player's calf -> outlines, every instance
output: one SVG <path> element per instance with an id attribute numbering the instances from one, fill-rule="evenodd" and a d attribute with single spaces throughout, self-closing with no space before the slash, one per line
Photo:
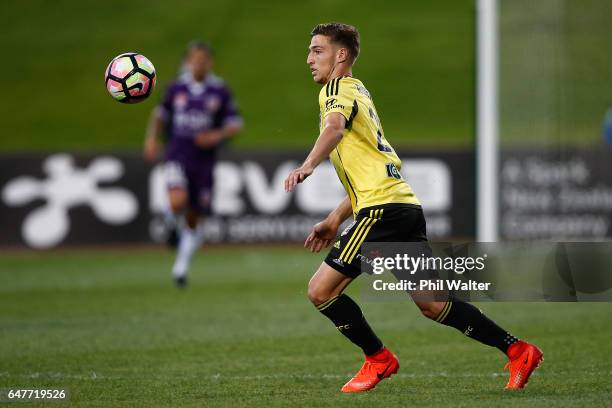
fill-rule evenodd
<path id="1" fill-rule="evenodd" d="M 327 290 L 318 286 L 315 284 L 310 283 L 307 292 L 307 296 L 311 303 L 316 307 L 326 302 L 332 298 L 336 296 L 333 291 Z"/>
<path id="2" fill-rule="evenodd" d="M 366 320 L 359 306 L 347 295 L 341 293 L 352 279 L 343 275 L 324 262 L 309 282 L 308 295 L 309 299 L 322 314 L 332 321 L 337 329 L 352 342 L 361 348 L 366 355 L 371 355 L 383 349 L 383 344 L 373 331 Z"/>
<path id="3" fill-rule="evenodd" d="M 456 300 L 452 296 L 445 302 L 438 302 L 432 301 L 416 302 L 423 314 L 429 318 L 441 324 L 455 328 L 465 335 L 474 339 L 484 344 L 497 348 L 505 354 L 510 346 L 519 340 L 517 338 L 499 326 L 485 315 L 481 310 L 474 306 L 461 300 Z"/>

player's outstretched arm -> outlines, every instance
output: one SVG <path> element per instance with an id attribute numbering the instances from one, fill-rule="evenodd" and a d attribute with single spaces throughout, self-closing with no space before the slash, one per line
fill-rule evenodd
<path id="1" fill-rule="evenodd" d="M 164 120 L 158 109 L 156 107 L 151 114 L 146 133 L 144 144 L 144 156 L 147 161 L 152 162 L 158 158 L 161 149 L 160 142 L 160 137 L 164 127 Z"/>
<path id="2" fill-rule="evenodd" d="M 225 141 L 232 138 L 232 137 L 242 130 L 242 126 L 239 122 L 233 122 L 227 124 L 219 129 L 213 129 L 199 133 L 195 139 L 195 144 L 202 148 L 213 148 Z"/>
<path id="3" fill-rule="evenodd" d="M 233 121 L 224 125 L 222 129 L 223 132 L 224 140 L 233 138 L 233 137 L 241 131 L 243 126 L 241 121 Z"/>
<path id="4" fill-rule="evenodd" d="M 324 128 L 310 153 L 302 165 L 291 172 L 285 180 L 285 188 L 286 192 L 290 192 L 294 189 L 296 185 L 304 181 L 325 158 L 327 158 L 332 151 L 338 144 L 342 138 L 346 123 L 346 118 L 340 113 L 333 112 L 327 115 L 324 120 Z"/>
<path id="5" fill-rule="evenodd" d="M 339 227 L 352 213 L 352 209 L 350 200 L 347 196 L 339 205 L 336 209 L 331 212 L 326 219 L 316 224 L 304 243 L 304 247 L 309 249 L 312 252 L 318 252 L 322 249 L 328 247 L 331 241 L 335 238 Z"/>

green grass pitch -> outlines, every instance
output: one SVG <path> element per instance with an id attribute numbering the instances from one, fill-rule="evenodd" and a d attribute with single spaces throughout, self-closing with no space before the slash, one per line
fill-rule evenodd
<path id="1" fill-rule="evenodd" d="M 399 355 L 402 365 L 398 375 L 382 382 L 373 392 L 356 395 L 342 395 L 338 390 L 362 364 L 360 352 L 346 340 L 305 299 L 308 278 L 322 258 L 294 247 L 224 247 L 204 249 L 195 259 L 192 284 L 185 292 L 173 288 L 168 275 L 173 253 L 162 249 L 118 250 L 64 250 L 42 253 L 5 251 L 0 258 L 0 388 L 65 387 L 71 391 L 71 406 L 312 406 L 386 407 L 391 406 L 561 406 L 612 405 L 612 317 L 610 304 L 531 303 L 479 304 L 493 319 L 519 336 L 533 341 L 544 349 L 545 361 L 525 389 L 514 393 L 502 390 L 508 375 L 502 370 L 506 359 L 496 350 L 474 342 L 454 330 L 424 319 L 412 303 L 362 303 L 364 312 L 387 345 Z M 359 288 L 357 284 L 349 291 L 359 300 Z"/>

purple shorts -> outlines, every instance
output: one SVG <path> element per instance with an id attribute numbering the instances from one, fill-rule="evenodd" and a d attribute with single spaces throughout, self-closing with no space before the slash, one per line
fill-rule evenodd
<path id="1" fill-rule="evenodd" d="M 168 190 L 178 188 L 187 190 L 189 204 L 191 208 L 204 215 L 210 215 L 211 211 L 213 184 L 213 163 L 208 161 L 201 163 L 187 163 L 182 161 L 172 160 L 168 160 L 165 164 L 164 168 L 166 183 Z"/>

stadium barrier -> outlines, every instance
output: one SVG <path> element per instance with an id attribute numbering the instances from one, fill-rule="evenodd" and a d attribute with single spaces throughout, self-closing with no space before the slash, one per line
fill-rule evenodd
<path id="1" fill-rule="evenodd" d="M 162 165 L 149 166 L 138 153 L 54 153 L 50 154 L 5 154 L 0 156 L 0 245 L 50 248 L 62 245 L 164 242 L 167 233 L 163 221 L 163 213 L 167 207 Z M 291 194 L 284 193 L 283 178 L 304 156 L 303 152 L 244 153 L 227 152 L 221 155 L 215 173 L 215 189 L 212 203 L 214 215 L 206 221 L 206 240 L 214 243 L 301 242 L 309 232 L 313 224 L 334 208 L 345 195 L 330 163 L 323 163 L 308 181 Z M 411 184 L 425 207 L 429 234 L 433 238 L 447 239 L 460 237 L 468 239 L 474 236 L 474 153 L 470 151 L 426 152 L 400 154 L 403 160 L 402 174 Z"/>
<path id="2" fill-rule="evenodd" d="M 166 233 L 162 215 L 167 205 L 161 164 L 149 167 L 137 153 L 112 153 L 90 154 L 55 153 L 51 154 L 4 154 L 0 158 L 0 245 L 48 248 L 60 245 L 142 243 L 163 241 Z M 500 162 L 500 231 L 503 239 L 509 240 L 571 238 L 581 240 L 602 239 L 611 237 L 612 203 L 612 176 L 608 169 L 610 149 L 537 150 L 504 150 Z M 284 193 L 282 180 L 303 157 L 303 153 L 229 153 L 221 155 L 215 174 L 216 186 L 213 198 L 214 216 L 208 220 L 206 233 L 208 242 L 300 242 L 314 224 L 343 198 L 344 193 L 331 165 L 325 162 L 308 181 L 291 194 Z M 475 228 L 474 153 L 469 151 L 400 153 L 404 163 L 402 172 L 424 204 L 430 237 L 437 240 L 473 239 Z"/>
<path id="3" fill-rule="evenodd" d="M 499 229 L 501 238 L 505 240 L 600 240 L 612 237 L 611 223 L 612 219 L 612 174 L 610 170 L 611 149 L 607 148 L 569 149 L 565 147 L 561 149 L 535 150 L 502 150 L 501 156 L 499 184 L 500 206 Z"/>
<path id="4" fill-rule="evenodd" d="M 164 242 L 166 232 L 162 216 L 167 204 L 161 164 L 149 167 L 137 153 L 55 153 L 51 154 L 3 154 L 0 159 L 0 245 L 48 248 L 60 245 Z M 610 152 L 606 149 L 562 150 L 514 150 L 502 152 L 500 163 L 500 231 L 503 239 L 512 240 L 565 238 L 581 240 L 604 239 L 612 236 L 612 175 L 608 169 Z M 301 242 L 313 226 L 345 196 L 331 165 L 325 162 L 308 181 L 291 194 L 284 193 L 282 180 L 303 157 L 303 153 L 292 152 L 256 153 L 229 152 L 221 155 L 215 174 L 216 183 L 212 206 L 215 215 L 207 220 L 206 239 L 213 243 Z M 402 172 L 423 203 L 428 221 L 428 234 L 434 240 L 473 239 L 475 231 L 475 155 L 472 151 L 425 152 L 400 152 L 403 162 Z"/>

